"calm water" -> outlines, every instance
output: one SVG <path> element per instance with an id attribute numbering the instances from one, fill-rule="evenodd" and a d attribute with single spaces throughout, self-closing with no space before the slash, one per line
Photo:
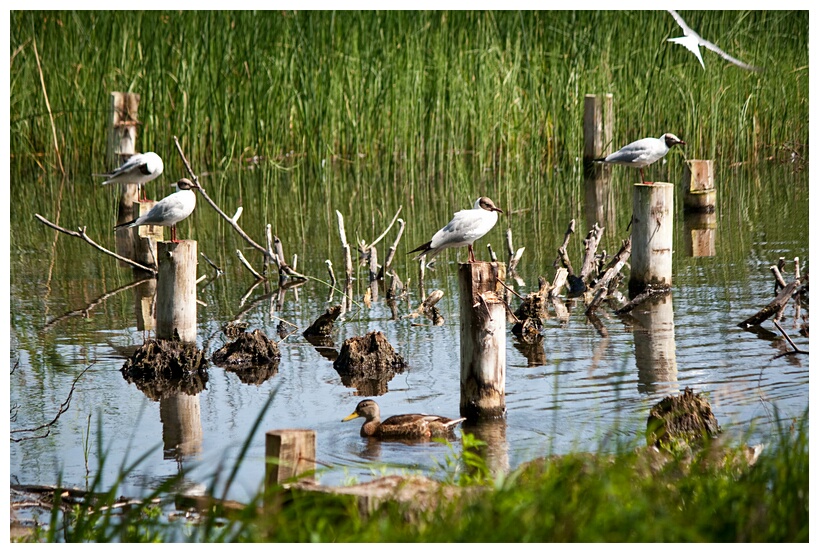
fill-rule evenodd
<path id="1" fill-rule="evenodd" d="M 190 416 L 181 427 L 170 403 L 151 401 L 119 373 L 126 359 L 148 334 L 136 327 L 137 287 L 99 298 L 132 282 L 132 272 L 75 239 L 60 235 L 33 221 L 34 211 L 55 220 L 58 193 L 63 195 L 60 223 L 70 228 L 89 223 L 89 234 L 113 249 L 107 225 L 115 207 L 115 194 L 102 195 L 88 178 L 66 183 L 31 183 L 42 192 L 27 197 L 20 182 L 11 187 L 12 200 L 32 208 L 11 214 L 11 352 L 10 403 L 18 409 L 11 429 L 33 427 L 52 419 L 78 373 L 90 366 L 77 385 L 70 408 L 45 438 L 10 444 L 11 482 L 66 485 L 84 487 L 100 465 L 97 442 L 105 452 L 105 481 L 111 484 L 121 465 L 149 452 L 147 459 L 128 477 L 123 494 L 134 494 L 182 471 L 191 487 L 208 485 L 213 474 L 231 464 L 271 394 L 275 394 L 228 497 L 247 501 L 263 479 L 264 431 L 296 427 L 316 430 L 322 483 L 336 484 L 386 471 L 417 470 L 433 474 L 460 450 L 460 444 L 369 444 L 359 436 L 360 421 L 341 423 L 361 398 L 356 389 L 346 387 L 328 359 L 300 335 L 329 305 L 325 259 L 331 259 L 339 277 L 343 266 L 335 223 L 335 208 L 345 214 L 349 241 L 374 238 L 387 225 L 398 206 L 379 204 L 371 191 L 354 189 L 350 196 L 317 192 L 294 198 L 285 187 L 266 189 L 262 179 L 243 176 L 239 196 L 247 212 L 239 222 L 261 243 L 265 221 L 272 221 L 288 255 L 299 254 L 299 270 L 317 279 L 287 293 L 281 306 L 259 286 L 247 294 L 254 280 L 236 261 L 234 250 L 244 246 L 203 201 L 189 223 L 180 224 L 180 236 L 197 238 L 200 250 L 221 265 L 227 273 L 199 284 L 198 344 L 209 356 L 226 341 L 219 327 L 236 316 L 274 338 L 281 319 L 300 329 L 282 341 L 279 372 L 261 384 L 243 384 L 236 375 L 210 364 L 206 391 L 184 401 Z M 612 438 L 639 443 L 649 408 L 666 395 L 689 387 L 708 394 L 717 419 L 729 436 L 754 443 L 768 442 L 778 423 L 802 416 L 808 405 L 808 356 L 774 357 L 789 348 L 769 321 L 761 334 L 740 330 L 737 324 L 769 302 L 773 286 L 769 266 L 781 256 L 787 258 L 786 280 L 792 275 L 796 255 L 808 269 L 808 174 L 785 164 L 718 172 L 718 212 L 707 221 L 686 222 L 677 197 L 673 295 L 650 312 L 636 312 L 632 318 L 601 317 L 608 336 L 603 336 L 585 318 L 581 304 L 567 303 L 569 317 L 545 320 L 542 345 L 526 349 L 509 333 L 507 345 L 507 419 L 480 434 L 490 443 L 490 465 L 501 470 L 547 454 L 612 447 Z M 410 279 L 411 297 L 397 304 L 397 319 L 381 295 L 369 308 L 361 304 L 336 325 L 335 348 L 347 338 L 379 329 L 410 366 L 389 382 L 387 393 L 376 398 L 385 416 L 412 411 L 459 416 L 459 365 L 456 263 L 466 259 L 466 251 L 445 253 L 427 274 L 426 291 L 444 290 L 439 306 L 446 323 L 434 327 L 427 320 L 402 318 L 420 303 L 416 265 L 403 253 L 424 241 L 457 210 L 472 204 L 466 196 L 443 192 L 401 199 L 407 228 L 394 263 L 404 282 Z M 582 182 L 579 177 L 569 193 L 552 202 L 554 194 L 529 190 L 520 203 L 495 185 L 487 192 L 510 213 L 475 249 L 485 260 L 487 241 L 505 258 L 505 227 L 514 230 L 515 247 L 527 247 L 518 271 L 525 282 L 518 292 L 535 291 L 539 274 L 553 279 L 552 262 L 570 217 L 579 223 L 570 251 L 575 268 L 580 266 L 581 241 L 589 225 Z M 617 170 L 603 215 L 605 250 L 614 254 L 625 235 L 630 213 L 629 173 Z M 691 227 L 711 226 L 713 256 L 691 256 Z M 223 187 L 234 186 L 231 175 L 213 179 L 209 192 L 231 214 L 237 201 L 224 199 Z M 809 349 L 791 305 L 782 324 L 800 348 Z M 395 236 L 394 229 L 378 247 L 381 261 Z M 361 302 L 367 273 L 362 267 L 355 301 Z M 180 433 L 193 441 L 182 453 L 175 449 Z M 211 267 L 201 261 L 198 274 L 212 276 Z M 245 254 L 258 267 L 259 257 L 246 248 Z M 165 188 L 153 187 L 154 196 L 165 195 Z M 90 439 L 87 462 L 84 445 Z"/>

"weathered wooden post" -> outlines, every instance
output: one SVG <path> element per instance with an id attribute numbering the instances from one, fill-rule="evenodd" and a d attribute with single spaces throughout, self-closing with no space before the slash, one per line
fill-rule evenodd
<path id="1" fill-rule="evenodd" d="M 714 160 L 689 160 L 685 163 L 682 184 L 685 211 L 709 213 L 715 211 L 716 201 L 716 189 L 714 183 Z"/>
<path id="2" fill-rule="evenodd" d="M 137 329 L 141 331 L 151 330 L 155 330 L 155 316 L 153 306 L 156 293 L 156 278 L 150 278 L 144 280 L 141 284 L 136 287 L 134 293 L 134 300 Z"/>
<path id="3" fill-rule="evenodd" d="M 471 421 L 505 416 L 506 322 L 505 306 L 502 299 L 503 288 L 499 281 L 505 280 L 505 264 L 496 262 L 461 263 L 458 272 L 460 295 L 460 317 L 461 321 L 460 340 L 461 363 L 460 368 L 460 415 Z"/>
<path id="4" fill-rule="evenodd" d="M 265 487 L 274 487 L 294 478 L 313 481 L 316 467 L 316 434 L 314 430 L 298 429 L 288 429 L 284 430 L 271 430 L 266 433 L 265 452 Z"/>
<path id="5" fill-rule="evenodd" d="M 182 342 L 195 343 L 197 330 L 196 321 L 197 310 L 196 305 L 196 288 L 197 242 L 192 240 L 182 240 L 177 243 L 171 242 L 160 242 L 158 246 L 158 258 L 159 263 L 157 279 L 156 324 L 156 339 L 173 340 L 175 331 Z"/>
<path id="6" fill-rule="evenodd" d="M 635 359 L 638 371 L 638 393 L 658 394 L 657 393 L 669 394 L 677 391 L 677 374 L 676 351 L 672 295 L 670 292 L 661 296 L 649 299 L 635 308 L 631 314 L 640 324 L 634 326 Z"/>
<path id="7" fill-rule="evenodd" d="M 584 169 L 585 214 L 588 227 L 592 227 L 597 222 L 606 227 L 613 227 L 615 211 L 610 187 L 611 175 L 611 166 L 607 164 L 595 163 L 594 159 L 604 157 L 610 153 L 613 136 L 613 94 L 597 95 L 585 95 L 584 106 L 584 153 L 583 157 Z"/>
<path id="8" fill-rule="evenodd" d="M 138 113 L 140 95 L 132 93 L 111 92 L 110 97 L 111 101 L 109 111 L 106 162 L 111 169 L 118 167 L 136 152 Z M 146 266 L 156 266 L 156 242 L 163 239 L 163 227 L 155 226 L 142 226 L 131 229 L 123 228 L 116 231 L 117 253 Z M 117 225 L 128 222 L 146 213 L 153 207 L 154 202 L 138 202 L 139 185 L 135 183 L 119 184 L 121 190 L 117 220 Z M 124 266 L 128 266 L 124 262 L 120 262 Z"/>
<path id="9" fill-rule="evenodd" d="M 614 119 L 612 94 L 597 95 L 587 94 L 584 100 L 584 154 L 583 159 L 586 178 L 593 177 L 596 181 L 602 178 L 609 181 L 612 168 L 608 164 L 596 163 L 592 160 L 609 155 L 613 138 L 613 123 Z"/>
<path id="10" fill-rule="evenodd" d="M 711 257 L 716 255 L 715 237 L 717 228 L 716 213 L 714 212 L 706 213 L 688 212 L 684 214 L 684 238 L 686 250 L 686 254 L 690 257 Z"/>
<path id="11" fill-rule="evenodd" d="M 673 218 L 674 213 L 673 198 L 674 186 L 670 183 L 656 182 L 651 184 L 639 183 L 633 184 L 633 203 L 631 273 L 629 283 L 629 294 L 631 298 L 643 292 L 648 287 L 658 289 L 671 287 L 672 276 Z"/>

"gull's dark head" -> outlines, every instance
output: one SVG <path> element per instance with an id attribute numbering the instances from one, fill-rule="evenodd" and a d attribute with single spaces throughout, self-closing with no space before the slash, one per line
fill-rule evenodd
<path id="1" fill-rule="evenodd" d="M 186 178 L 181 178 L 176 184 L 177 189 L 181 191 L 182 190 L 190 190 L 195 188 L 199 188 L 199 186 L 190 180 Z"/>
<path id="2" fill-rule="evenodd" d="M 671 133 L 666 133 L 661 137 L 665 142 L 668 148 L 670 148 L 678 144 L 683 145 L 687 144 L 675 135 Z"/>
<path id="3" fill-rule="evenodd" d="M 504 213 L 501 209 L 497 207 L 491 199 L 487 197 L 480 197 L 476 202 L 476 206 L 488 211 L 492 211 L 500 213 Z"/>

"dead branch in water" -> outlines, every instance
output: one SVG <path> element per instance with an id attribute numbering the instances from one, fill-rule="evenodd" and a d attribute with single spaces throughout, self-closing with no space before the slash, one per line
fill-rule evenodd
<path id="1" fill-rule="evenodd" d="M 630 255 L 631 251 L 631 236 L 623 242 L 623 244 L 621 248 L 612 260 L 602 277 L 595 285 L 593 290 L 594 296 L 586 310 L 586 316 L 592 314 L 595 310 L 609 294 L 609 284 L 620 272 Z"/>
<path id="2" fill-rule="evenodd" d="M 774 320 L 773 323 L 776 327 L 789 343 L 793 349 L 793 351 L 786 352 L 782 354 L 777 355 L 776 357 L 783 355 L 793 354 L 797 353 L 802 354 L 809 354 L 809 352 L 799 349 L 784 330 L 779 324 L 778 322 Z"/>
<path id="3" fill-rule="evenodd" d="M 755 326 L 760 324 L 781 310 L 794 294 L 797 288 L 801 283 L 803 279 L 798 279 L 793 281 L 780 291 L 778 295 L 767 305 L 754 315 L 738 324 L 739 327 L 746 329 L 751 326 Z"/>
<path id="4" fill-rule="evenodd" d="M 399 226 L 397 237 L 388 251 L 384 264 L 380 269 L 376 279 L 382 280 L 386 274 L 389 274 L 390 267 L 399 243 L 402 237 L 405 227 L 405 221 L 402 219 L 397 219 Z"/>
<path id="5" fill-rule="evenodd" d="M 627 314 L 640 304 L 652 297 L 667 294 L 671 292 L 670 287 L 647 287 L 644 292 L 636 296 L 631 300 L 620 308 L 613 312 L 617 315 Z"/>
<path id="6" fill-rule="evenodd" d="M 564 236 L 564 241 L 560 248 L 558 248 L 558 256 L 553 265 L 556 268 L 560 267 L 561 263 L 567 270 L 569 274 L 574 274 L 574 272 L 566 250 L 570 237 L 575 231 L 575 221 L 573 218 L 569 224 Z"/>
<path id="7" fill-rule="evenodd" d="M 595 267 L 595 255 L 605 227 L 601 227 L 596 222 L 584 240 L 585 253 L 579 276 L 586 283 L 588 283 Z"/>
<path id="8" fill-rule="evenodd" d="M 86 226 L 78 227 L 80 231 L 71 231 L 53 223 L 36 213 L 35 218 L 45 225 L 65 234 L 79 238 L 83 240 L 98 250 L 138 269 L 144 271 L 153 275 L 157 275 L 157 270 L 140 264 L 132 260 L 119 255 L 101 246 L 91 239 L 86 233 Z"/>
<path id="9" fill-rule="evenodd" d="M 201 185 L 190 164 L 181 148 L 178 138 L 174 135 L 173 139 L 179 154 L 192 180 L 199 188 L 199 193 L 214 210 L 233 227 L 236 232 L 250 245 L 262 253 L 268 258 L 271 256 L 271 253 L 265 248 L 257 243 L 238 225 L 237 221 L 239 213 L 233 218 L 224 213 L 214 201 L 209 196 Z"/>

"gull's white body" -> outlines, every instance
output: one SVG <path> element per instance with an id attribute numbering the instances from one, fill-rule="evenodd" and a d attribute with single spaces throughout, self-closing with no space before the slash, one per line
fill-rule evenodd
<path id="1" fill-rule="evenodd" d="M 668 10 L 677 23 L 683 30 L 684 36 L 667 40 L 684 46 L 690 51 L 695 54 L 704 70 L 704 63 L 698 46 L 703 46 L 719 55 L 728 61 L 744 69 L 752 71 L 760 71 L 760 68 L 748 64 L 726 53 L 713 43 L 703 38 L 687 25 L 675 10 Z"/>
<path id="2" fill-rule="evenodd" d="M 147 152 L 140 154 L 136 154 L 132 156 L 118 168 L 111 173 L 100 175 L 106 177 L 103 185 L 118 183 L 129 183 L 144 184 L 156 178 L 162 174 L 164 167 L 162 160 L 155 152 Z"/>
<path id="3" fill-rule="evenodd" d="M 472 209 L 462 210 L 455 213 L 451 221 L 444 227 L 435 233 L 430 241 L 410 252 L 422 252 L 416 257 L 426 256 L 430 260 L 444 249 L 468 246 L 470 254 L 470 261 L 475 262 L 472 245 L 475 241 L 488 233 L 495 225 L 498 219 L 498 214 L 503 212 L 493 204 L 491 199 L 484 197 L 480 197 L 476 201 Z"/>
<path id="4" fill-rule="evenodd" d="M 647 166 L 657 161 L 666 155 L 672 146 L 676 144 L 686 144 L 672 133 L 667 133 L 658 138 L 651 137 L 640 139 L 625 146 L 619 150 L 603 158 L 599 158 L 594 161 L 609 163 L 639 168 L 641 173 L 641 181 L 642 179 L 642 169 Z"/>
<path id="5" fill-rule="evenodd" d="M 172 241 L 176 241 L 175 225 L 192 214 L 196 205 L 196 193 L 191 189 L 197 187 L 190 181 L 184 178 L 175 184 L 177 191 L 157 202 L 149 212 L 130 222 L 117 225 L 114 229 L 129 228 L 145 225 L 167 226 L 172 228 Z"/>

